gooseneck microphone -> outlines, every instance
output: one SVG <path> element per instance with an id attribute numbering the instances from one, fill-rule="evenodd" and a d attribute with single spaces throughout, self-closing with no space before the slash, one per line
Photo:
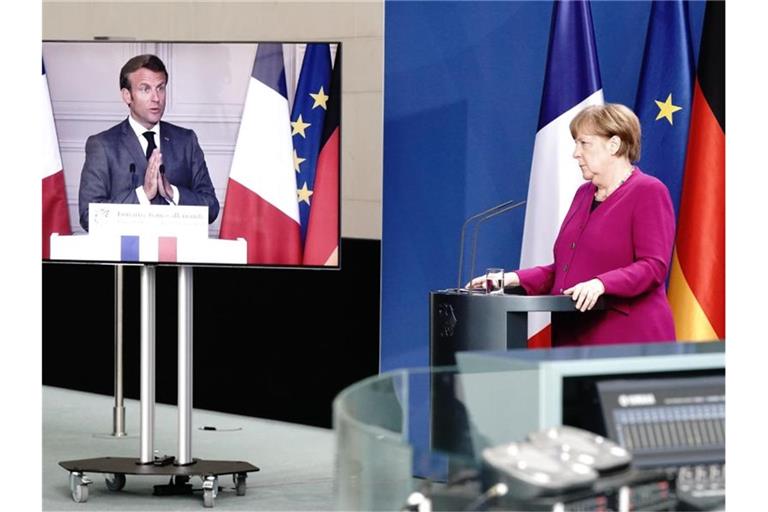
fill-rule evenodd
<path id="1" fill-rule="evenodd" d="M 472 276 L 475 276 L 475 262 L 477 242 L 477 237 L 480 224 L 491 218 L 496 217 L 496 216 L 507 212 L 525 204 L 527 202 L 523 200 L 513 204 L 495 210 L 483 216 L 475 223 L 473 235 L 473 241 L 471 257 L 471 266 Z"/>
<path id="2" fill-rule="evenodd" d="M 137 187 L 136 180 L 136 168 L 135 163 L 130 163 L 129 168 L 129 172 L 131 176 L 131 187 L 127 195 L 123 199 L 120 203 L 125 203 L 128 198 L 134 192 Z"/>
<path id="3" fill-rule="evenodd" d="M 466 228 L 473 220 L 477 220 L 474 226 L 471 265 L 472 274 L 474 277 L 477 234 L 479 225 L 484 221 L 518 207 L 523 205 L 527 202 L 514 199 L 499 204 L 473 215 L 466 219 L 462 227 L 460 241 L 460 247 L 458 277 L 457 290 L 462 290 L 463 258 L 465 247 L 465 240 Z"/>

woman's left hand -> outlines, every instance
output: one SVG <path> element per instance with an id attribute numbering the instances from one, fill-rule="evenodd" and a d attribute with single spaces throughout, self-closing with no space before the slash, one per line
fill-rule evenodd
<path id="1" fill-rule="evenodd" d="M 563 292 L 566 295 L 571 295 L 573 300 L 576 301 L 576 309 L 583 312 L 592 309 L 600 296 L 605 293 L 605 288 L 603 284 L 599 279 L 596 278 L 591 280 L 579 283 Z"/>

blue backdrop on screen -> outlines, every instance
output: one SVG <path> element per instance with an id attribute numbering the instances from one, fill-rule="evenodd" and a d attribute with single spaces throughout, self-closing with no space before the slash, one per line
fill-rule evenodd
<path id="1" fill-rule="evenodd" d="M 382 258 L 381 370 L 428 365 L 428 292 L 457 285 L 460 226 L 466 217 L 509 199 L 525 199 L 540 106 L 552 7 L 552 2 L 410 2 L 388 1 L 385 5 L 384 160 Z M 650 9 L 648 2 L 593 2 L 591 6 L 605 100 L 634 106 Z M 524 210 L 518 209 L 485 222 L 479 231 L 475 274 L 493 265 L 515 270 L 519 262 Z M 705 2 L 689 4 L 693 50 L 697 56 Z M 471 271 L 466 250 L 465 282 Z"/>

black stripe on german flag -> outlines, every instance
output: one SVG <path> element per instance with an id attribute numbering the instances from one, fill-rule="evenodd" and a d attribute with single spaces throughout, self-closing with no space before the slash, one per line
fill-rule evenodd
<path id="1" fill-rule="evenodd" d="M 708 0 L 704 16 L 697 75 L 700 86 L 705 97 L 723 132 L 725 133 L 725 2 Z"/>
<path id="2" fill-rule="evenodd" d="M 330 87 L 330 96 L 328 102 L 328 106 L 325 118 L 323 132 L 320 147 L 323 148 L 332 134 L 340 125 L 340 107 L 341 85 L 341 76 L 340 72 L 341 64 L 341 45 L 338 45 L 334 61 Z"/>

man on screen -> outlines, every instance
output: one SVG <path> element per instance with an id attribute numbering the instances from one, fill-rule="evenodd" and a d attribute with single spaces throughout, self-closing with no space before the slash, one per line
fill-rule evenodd
<path id="1" fill-rule="evenodd" d="M 207 206 L 209 224 L 215 220 L 219 211 L 219 205 L 197 137 L 193 131 L 162 121 L 165 105 L 168 74 L 163 62 L 155 55 L 140 55 L 130 59 L 122 68 L 120 74 L 120 88 L 123 101 L 128 105 L 130 113 L 127 119 L 107 130 L 88 138 L 85 146 L 86 156 L 81 175 L 79 194 L 79 207 L 80 223 L 87 232 L 89 203 L 114 203 L 192 205 Z"/>

